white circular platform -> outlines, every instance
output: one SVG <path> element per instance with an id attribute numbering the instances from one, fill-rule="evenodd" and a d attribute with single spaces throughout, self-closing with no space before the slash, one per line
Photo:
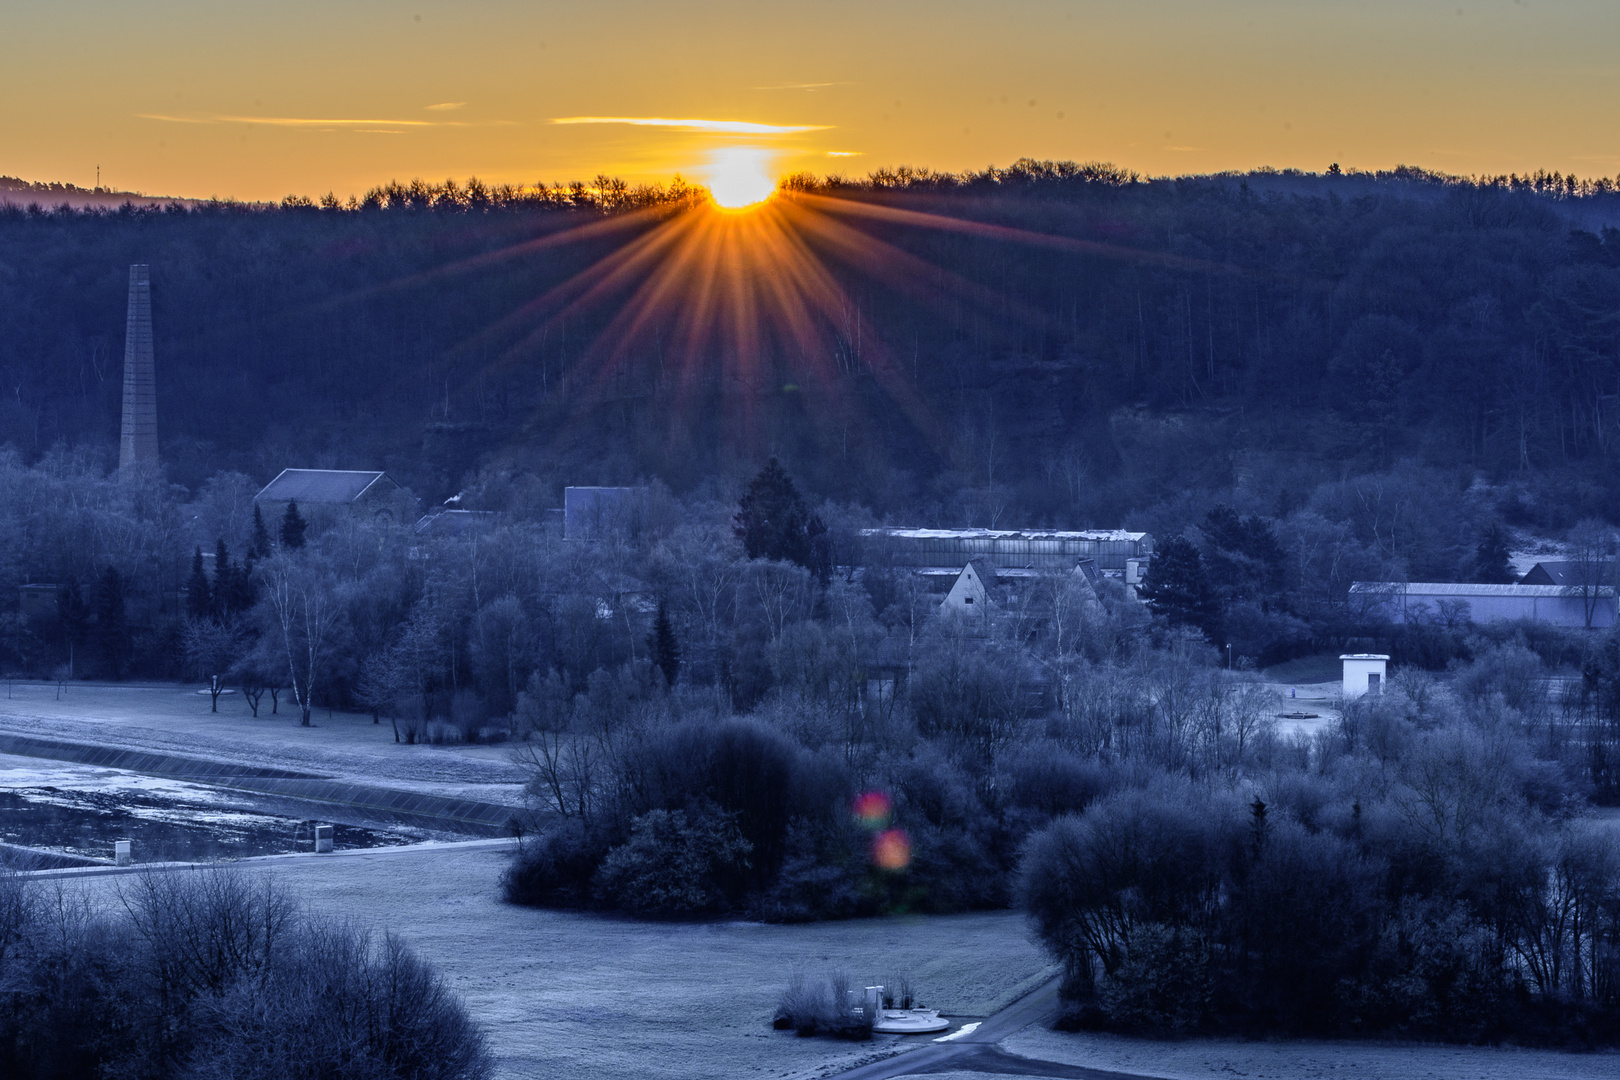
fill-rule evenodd
<path id="1" fill-rule="evenodd" d="M 873 1028 L 874 1033 L 885 1034 L 930 1034 L 945 1031 L 950 1027 L 950 1021 L 939 1016 L 938 1011 L 931 1009 L 882 1009 L 879 1013 Z"/>

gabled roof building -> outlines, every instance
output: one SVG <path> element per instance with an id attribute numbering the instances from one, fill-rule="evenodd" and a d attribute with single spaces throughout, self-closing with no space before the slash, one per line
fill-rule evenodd
<path id="1" fill-rule="evenodd" d="M 384 497 L 400 490 L 400 486 L 382 471 L 307 469 L 285 469 L 255 496 L 255 502 L 287 503 L 294 500 L 301 506 L 316 504 L 353 505 L 367 499 Z"/>

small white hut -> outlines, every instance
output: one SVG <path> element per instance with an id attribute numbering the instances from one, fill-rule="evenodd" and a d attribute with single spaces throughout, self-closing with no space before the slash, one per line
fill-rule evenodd
<path id="1" fill-rule="evenodd" d="M 1342 654 L 1340 658 L 1343 663 L 1343 695 L 1346 700 L 1360 697 L 1366 694 L 1382 694 L 1386 675 L 1386 667 L 1390 656 L 1383 654 Z"/>

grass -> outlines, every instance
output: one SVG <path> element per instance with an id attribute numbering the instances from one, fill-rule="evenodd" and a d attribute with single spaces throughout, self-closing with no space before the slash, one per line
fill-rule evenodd
<path id="1" fill-rule="evenodd" d="M 928 1005 L 957 1016 L 984 1017 L 1057 974 L 1040 948 L 1030 940 L 1022 914 L 998 912 L 939 917 L 913 916 L 785 926 L 738 922 L 661 923 L 516 907 L 499 902 L 499 876 L 508 861 L 504 849 L 488 846 L 403 848 L 278 860 L 262 865 L 315 912 L 389 926 L 444 975 L 488 1032 L 499 1078 L 590 1077 L 594 1080 L 690 1080 L 761 1075 L 807 1078 L 838 1071 L 910 1046 L 901 1036 L 877 1036 L 863 1043 L 798 1038 L 792 1031 L 772 1031 L 773 1016 L 788 971 L 848 971 L 858 985 L 883 981 L 884 972 L 904 971 L 928 991 Z M 118 879 L 109 875 L 85 883 L 109 899 Z"/>
<path id="2" fill-rule="evenodd" d="M 1267 681 L 1274 682 L 1306 684 L 1342 681 L 1343 666 L 1338 653 L 1321 653 L 1284 662 L 1265 669 L 1260 673 Z"/>

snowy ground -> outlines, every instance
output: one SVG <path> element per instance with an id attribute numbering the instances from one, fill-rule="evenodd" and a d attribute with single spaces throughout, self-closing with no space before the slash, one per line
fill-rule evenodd
<path id="1" fill-rule="evenodd" d="M 256 720 L 239 694 L 221 697 L 218 714 L 209 712 L 209 697 L 188 686 L 102 686 L 94 685 L 15 682 L 0 686 L 0 732 L 302 771 L 369 784 L 495 803 L 521 805 L 522 772 L 509 761 L 505 746 L 440 746 L 395 744 L 389 723 L 373 724 L 369 716 L 316 709 L 310 728 L 299 727 L 295 709 L 283 702 L 280 715 L 272 716 L 267 695 Z"/>
<path id="2" fill-rule="evenodd" d="M 907 971 L 926 1005 L 950 1014 L 984 1017 L 1056 973 L 1029 936 L 1022 916 L 1006 912 L 944 917 L 913 917 L 789 926 L 737 923 L 660 924 L 513 907 L 498 900 L 498 876 L 506 864 L 510 841 L 485 841 L 462 845 L 426 845 L 329 856 L 293 856 L 243 863 L 253 871 L 269 873 L 316 911 L 391 927 L 445 975 L 489 1033 L 504 1078 L 561 1077 L 692 1080 L 759 1075 L 808 1078 L 836 1072 L 916 1044 L 891 1035 L 862 1045 L 801 1038 L 769 1029 L 776 998 L 797 968 L 813 975 L 842 968 L 862 984 Z M 124 880 L 116 874 L 71 875 L 104 898 Z"/>
<path id="3" fill-rule="evenodd" d="M 1209 1039 L 1170 1041 L 1129 1038 L 1122 1036 L 1062 1033 L 1032 1026 L 1002 1042 L 1002 1048 L 1017 1055 L 1120 1073 L 1159 1077 L 1169 1080 L 1209 1080 L 1245 1077 L 1255 1080 L 1310 1080 L 1353 1077 L 1357 1080 L 1501 1080 L 1507 1076 L 1521 1080 L 1611 1080 L 1620 1074 L 1620 1052 L 1581 1054 L 1510 1048 L 1399 1045 L 1374 1043 L 1289 1040 L 1259 1042 Z"/>
<path id="4" fill-rule="evenodd" d="M 1343 682 L 1299 683 L 1267 681 L 1266 685 L 1276 694 L 1275 708 L 1268 709 L 1267 718 L 1275 724 L 1278 735 L 1286 738 L 1294 735 L 1313 736 L 1330 728 L 1340 717 L 1339 700 Z M 1314 717 L 1290 719 L 1279 714 L 1310 713 Z"/>

